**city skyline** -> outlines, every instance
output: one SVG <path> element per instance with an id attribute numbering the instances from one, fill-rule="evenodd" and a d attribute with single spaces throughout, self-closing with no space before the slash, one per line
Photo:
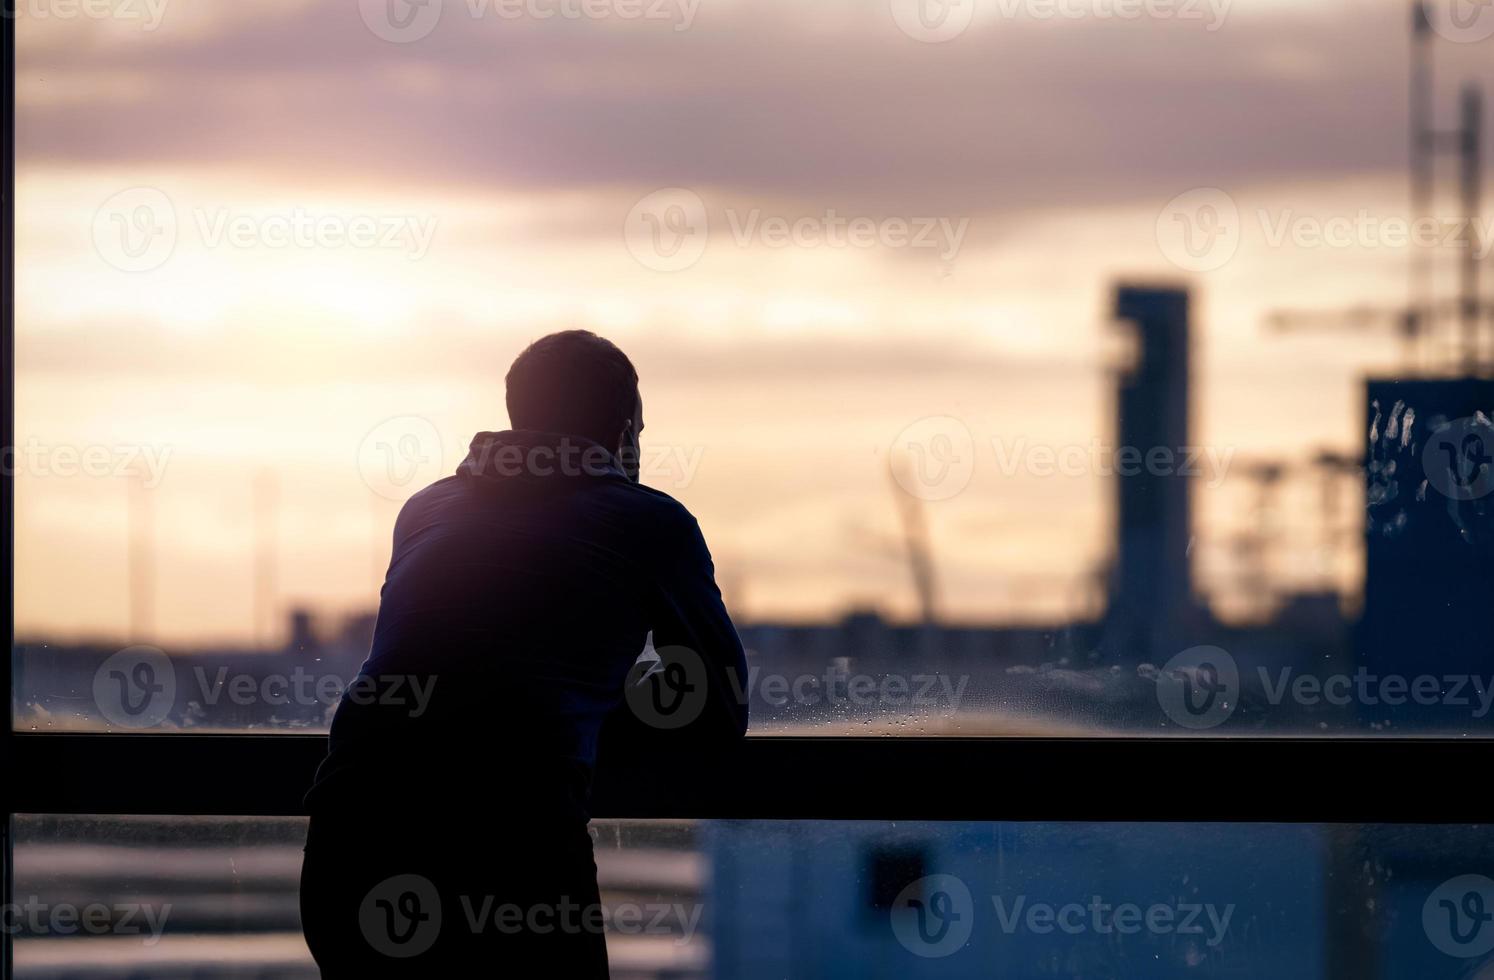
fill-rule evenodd
<path id="1" fill-rule="evenodd" d="M 1112 445 L 1109 292 L 1118 279 L 1185 280 L 1195 289 L 1194 441 L 1228 464 L 1223 481 L 1195 489 L 1198 583 L 1226 604 L 1240 587 L 1231 541 L 1253 525 L 1247 463 L 1358 450 L 1362 376 L 1398 372 L 1394 338 L 1274 337 L 1262 325 L 1274 309 L 1402 303 L 1407 252 L 1386 229 L 1405 216 L 1405 5 L 1324 3 L 1307 9 L 1240 0 L 1221 21 L 1032 16 L 1025 6 L 983 8 L 966 32 L 939 45 L 909 37 L 883 5 L 827 4 L 810 12 L 703 3 L 685 30 L 675 23 L 505 20 L 452 4 L 427 38 L 391 43 L 358 17 L 285 2 L 251 25 L 207 4 L 173 3 L 152 32 L 118 22 L 18 21 L 17 240 L 28 260 L 17 281 L 17 445 L 41 449 L 17 473 L 17 621 L 25 634 L 116 637 L 129 629 L 129 480 L 65 475 L 58 451 L 149 450 L 165 467 L 148 500 L 156 544 L 153 637 L 171 643 L 252 639 L 256 618 L 256 483 L 274 474 L 277 603 L 353 611 L 373 605 L 397 503 L 368 486 L 366 444 L 393 418 L 436 434 L 441 476 L 453 470 L 473 432 L 503 427 L 501 373 L 523 344 L 550 330 L 584 325 L 618 341 L 640 366 L 649 421 L 643 444 L 671 461 L 654 481 L 700 517 L 734 608 L 747 619 L 817 619 L 869 604 L 903 619 L 915 612 L 887 478 L 888 450 L 925 418 L 958 418 L 979 454 L 968 487 L 924 504 L 948 618 L 965 622 L 1066 622 L 1108 554 L 1111 488 L 1094 460 Z M 668 187 L 699 199 L 708 227 L 694 263 L 671 270 L 639 254 L 640 206 Z M 1289 560 L 1276 577 L 1284 587 L 1354 583 L 1354 548 L 1322 568 L 1314 490 L 1300 485 L 1280 518 Z M 141 205 L 141 187 L 169 202 L 173 248 L 147 269 L 100 243 Z M 1196 260 L 1172 238 L 1178 217 L 1199 217 L 1198 196 L 1236 209 L 1237 246 Z M 1444 38 L 1438 108 L 1446 120 L 1458 82 L 1494 78 L 1471 45 Z M 605 111 L 614 88 L 649 109 L 620 130 Z M 1039 474 L 1032 447 L 1087 461 L 1078 473 Z M 715 119 L 724 132 L 672 140 L 679 119 Z M 871 229 L 872 245 L 841 243 L 843 221 Z M 297 46 L 314 47 L 327 71 L 308 70 Z"/>

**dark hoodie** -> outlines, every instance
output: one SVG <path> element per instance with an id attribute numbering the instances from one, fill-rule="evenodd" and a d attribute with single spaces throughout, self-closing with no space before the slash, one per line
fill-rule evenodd
<path id="1" fill-rule="evenodd" d="M 430 807 L 490 803 L 496 786 L 522 786 L 516 807 L 543 814 L 584 816 L 585 797 L 602 724 L 623 702 L 625 684 L 651 630 L 655 648 L 688 647 L 708 693 L 706 707 L 691 725 L 692 733 L 731 740 L 746 731 L 746 708 L 737 695 L 747 678 L 743 651 L 714 581 L 712 562 L 695 518 L 672 497 L 629 481 L 609 451 L 586 439 L 529 431 L 478 433 L 457 473 L 412 496 L 397 518 L 372 649 L 332 722 L 329 753 L 306 800 L 312 812 L 411 802 Z"/>

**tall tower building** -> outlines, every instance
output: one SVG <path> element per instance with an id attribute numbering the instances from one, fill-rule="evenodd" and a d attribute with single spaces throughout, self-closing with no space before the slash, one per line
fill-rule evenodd
<path id="1" fill-rule="evenodd" d="M 1190 559 L 1191 517 L 1190 478 L 1182 469 L 1182 453 L 1190 444 L 1190 294 L 1183 288 L 1121 285 L 1116 292 L 1115 317 L 1130 334 L 1130 355 L 1117 376 L 1116 411 L 1116 538 L 1104 643 L 1106 659 L 1137 662 L 1169 658 L 1196 614 Z"/>

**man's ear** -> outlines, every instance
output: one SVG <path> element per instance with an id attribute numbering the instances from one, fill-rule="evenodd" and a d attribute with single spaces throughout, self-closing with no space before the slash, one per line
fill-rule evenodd
<path id="1" fill-rule="evenodd" d="M 634 421 L 630 419 L 624 422 L 619 438 L 616 454 L 625 474 L 632 482 L 636 483 L 640 481 L 640 449 L 637 434 L 634 430 Z"/>

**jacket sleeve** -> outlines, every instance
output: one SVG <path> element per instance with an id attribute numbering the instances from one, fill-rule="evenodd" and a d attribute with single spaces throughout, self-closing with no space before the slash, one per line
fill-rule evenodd
<path id="1" fill-rule="evenodd" d="M 715 582 L 713 562 L 696 519 L 686 513 L 661 568 L 659 606 L 653 618 L 654 645 L 664 670 L 672 670 L 688 684 L 703 684 L 705 693 L 699 716 L 686 727 L 709 737 L 735 740 L 745 734 L 748 722 L 747 690 L 748 672 L 743 647 Z"/>

